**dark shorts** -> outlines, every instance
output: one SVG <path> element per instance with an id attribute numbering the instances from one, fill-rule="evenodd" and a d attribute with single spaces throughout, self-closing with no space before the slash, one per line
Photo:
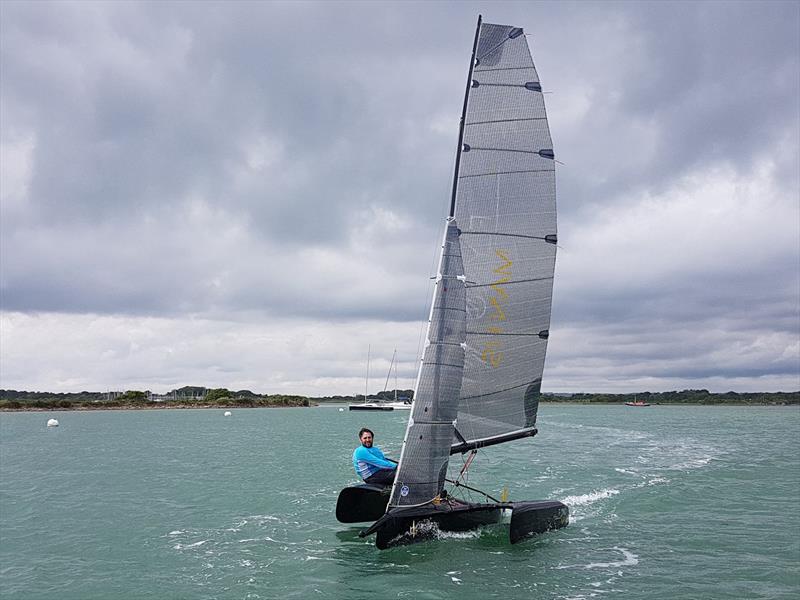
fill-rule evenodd
<path id="1" fill-rule="evenodd" d="M 365 479 L 365 483 L 379 485 L 391 485 L 394 481 L 397 469 L 383 468 L 373 474 Z"/>

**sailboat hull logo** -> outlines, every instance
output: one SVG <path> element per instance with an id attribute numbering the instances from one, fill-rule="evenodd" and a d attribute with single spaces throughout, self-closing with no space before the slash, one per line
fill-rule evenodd
<path id="1" fill-rule="evenodd" d="M 402 486 L 400 491 L 400 495 L 404 497 L 408 495 L 410 490 L 408 486 L 404 485 L 405 486 Z"/>

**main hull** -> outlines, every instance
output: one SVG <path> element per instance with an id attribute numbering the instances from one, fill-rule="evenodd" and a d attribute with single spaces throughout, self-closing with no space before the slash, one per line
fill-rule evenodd
<path id="1" fill-rule="evenodd" d="M 366 404 L 352 404 L 348 406 L 349 410 L 354 411 L 392 411 L 396 408 L 393 406 L 383 405 L 372 403 Z"/>
<path id="2" fill-rule="evenodd" d="M 393 509 L 379 516 L 373 525 L 360 533 L 361 538 L 376 533 L 376 546 L 381 549 L 421 542 L 436 538 L 439 532 L 461 532 L 499 523 L 504 510 L 511 510 L 511 519 L 509 529 L 510 542 L 514 544 L 530 537 L 566 526 L 569 521 L 569 508 L 559 501 L 541 501 L 490 503 L 485 504 L 464 502 L 452 497 L 437 504 L 429 504 L 419 507 Z M 355 486 L 341 491 L 337 505 L 337 517 L 340 521 L 350 523 L 371 520 L 387 505 L 387 490 L 371 486 Z"/>
<path id="3" fill-rule="evenodd" d="M 376 541 L 377 548 L 381 550 L 396 546 L 413 544 L 435 539 L 439 531 L 452 532 L 461 532 L 474 530 L 484 526 L 499 523 L 502 516 L 502 508 L 494 505 L 465 505 L 445 512 L 435 510 L 431 510 L 412 516 L 389 516 L 377 530 Z"/>

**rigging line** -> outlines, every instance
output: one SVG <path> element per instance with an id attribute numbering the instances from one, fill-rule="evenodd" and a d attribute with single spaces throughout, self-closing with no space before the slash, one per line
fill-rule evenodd
<path id="1" fill-rule="evenodd" d="M 524 337 L 542 337 L 537 333 L 519 333 L 501 332 L 503 333 L 495 332 L 487 332 L 471 331 L 467 331 L 466 334 L 468 335 L 491 336 L 501 336 Z M 540 338 L 543 339 L 548 339 L 546 338 Z"/>
<path id="2" fill-rule="evenodd" d="M 514 38 L 507 36 L 499 43 L 491 49 L 483 54 L 481 56 L 477 57 L 478 61 L 479 61 L 493 53 L 509 41 L 516 38 L 515 36 Z"/>
<path id="3" fill-rule="evenodd" d="M 528 169 L 524 170 L 502 171 L 497 171 L 484 173 L 480 173 L 469 175 L 459 175 L 458 179 L 463 179 L 476 177 L 489 176 L 494 176 L 504 174 L 532 173 L 539 172 L 550 172 L 555 173 L 555 168 L 549 169 Z"/>
<path id="4" fill-rule="evenodd" d="M 492 82 L 488 83 L 484 82 L 479 82 L 478 80 L 479 87 L 487 87 L 491 86 L 494 87 L 521 87 L 527 89 L 525 84 L 509 83 L 496 83 Z M 540 83 L 538 82 L 528 82 L 531 83 Z"/>
<path id="5" fill-rule="evenodd" d="M 508 285 L 512 284 L 554 280 L 553 276 L 548 277 L 536 278 L 529 279 L 517 280 L 505 282 L 505 281 L 501 284 L 499 284 L 496 282 L 481 284 L 475 284 L 467 286 L 466 289 L 472 289 L 482 287 L 489 287 L 498 285 Z"/>
<path id="6" fill-rule="evenodd" d="M 415 419 L 414 424 L 435 425 L 448 425 L 453 424 L 451 420 L 442 421 L 428 420 Z"/>
<path id="7" fill-rule="evenodd" d="M 392 367 L 394 364 L 395 359 L 397 351 L 395 348 L 393 354 L 390 364 L 389 371 L 388 371 L 386 380 L 383 392 L 385 393 L 387 391 L 389 378 L 390 378 Z"/>
<path id="8" fill-rule="evenodd" d="M 480 68 L 475 71 L 479 72 L 499 71 L 510 70 L 521 70 L 526 69 L 535 70 L 533 63 L 529 66 L 512 67 L 492 68 L 493 69 L 486 68 L 482 69 Z"/>
<path id="9" fill-rule="evenodd" d="M 505 233 L 486 231 L 475 231 L 463 230 L 461 235 L 486 235 L 508 237 L 516 237 L 528 239 L 533 239 L 547 241 L 546 237 L 537 236 L 533 236 L 522 234 Z"/>
<path id="10" fill-rule="evenodd" d="M 469 146 L 469 151 L 474 151 L 478 150 L 487 151 L 509 152 L 524 153 L 531 154 L 540 155 L 541 150 L 526 150 L 522 149 L 500 148 Z"/>
<path id="11" fill-rule="evenodd" d="M 422 364 L 429 365 L 434 365 L 450 367 L 455 368 L 462 368 L 463 366 L 464 365 L 459 365 L 447 363 L 439 362 L 425 362 Z M 417 421 L 415 420 L 415 422 L 419 422 Z"/>
<path id="12" fill-rule="evenodd" d="M 456 481 L 461 481 L 467 471 L 472 463 L 477 453 L 477 449 L 473 449 L 470 454 L 465 461 L 460 471 Z"/>
<path id="13" fill-rule="evenodd" d="M 416 357 L 415 364 L 422 360 L 422 355 L 424 343 L 423 341 L 425 334 L 427 325 L 429 320 L 424 318 L 420 323 L 416 353 Z M 429 273 L 434 271 L 437 258 L 442 251 L 442 244 L 438 243 L 434 246 L 429 267 Z M 425 298 L 421 305 L 423 309 L 427 308 L 429 314 L 431 305 L 434 301 L 430 292 L 429 288 L 425 287 Z M 442 212 L 447 211 L 447 206 L 444 202 L 441 207 Z M 436 279 L 436 276 L 433 276 L 428 279 Z"/>
<path id="14" fill-rule="evenodd" d="M 513 386 L 496 390 L 492 392 L 470 396 L 465 397 L 461 397 L 461 400 L 474 399 L 494 395 L 508 391 L 509 391 L 530 385 L 536 382 L 538 378 L 531 381 L 526 382 Z"/>
<path id="15" fill-rule="evenodd" d="M 445 482 L 446 481 L 452 484 L 456 487 L 462 487 L 471 491 L 479 493 L 483 495 L 487 498 L 494 502 L 499 503 L 501 502 L 487 493 L 483 491 L 464 484 L 460 483 L 456 480 L 456 481 L 445 478 Z"/>

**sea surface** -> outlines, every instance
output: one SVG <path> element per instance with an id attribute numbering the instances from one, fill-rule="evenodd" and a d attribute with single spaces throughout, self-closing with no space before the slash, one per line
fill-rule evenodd
<path id="1" fill-rule="evenodd" d="M 443 534 L 436 541 L 378 552 L 372 539 L 358 538 L 359 527 L 337 523 L 333 512 L 339 489 L 355 481 L 350 459 L 359 427 L 369 425 L 386 454 L 398 456 L 408 412 L 372 413 L 340 411 L 338 407 L 278 409 L 233 409 L 229 418 L 220 410 L 178 410 L 0 413 L 0 597 L 4 599 L 248 599 L 303 598 L 522 599 L 645 598 L 649 599 L 800 598 L 800 414 L 798 407 L 652 407 L 549 405 L 540 406 L 537 437 L 481 451 L 470 469 L 470 484 L 497 495 L 507 486 L 511 500 L 559 499 L 571 507 L 570 526 L 511 547 L 506 524 L 466 534 Z M 58 428 L 45 427 L 52 416 L 61 422 Z"/>

